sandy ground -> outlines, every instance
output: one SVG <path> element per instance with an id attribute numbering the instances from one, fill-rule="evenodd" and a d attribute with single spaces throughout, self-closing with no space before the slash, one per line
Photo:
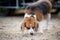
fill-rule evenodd
<path id="1" fill-rule="evenodd" d="M 54 23 L 49 25 L 51 26 L 52 24 L 52 27 L 49 27 L 50 29 L 46 31 L 47 30 L 44 30 L 44 34 L 36 33 L 36 34 L 32 36 L 28 34 L 22 34 L 20 28 L 21 23 L 23 19 L 23 17 L 0 17 L 0 40 L 60 40 L 60 18 L 56 17 L 57 18 L 52 18 L 51 22 Z"/>

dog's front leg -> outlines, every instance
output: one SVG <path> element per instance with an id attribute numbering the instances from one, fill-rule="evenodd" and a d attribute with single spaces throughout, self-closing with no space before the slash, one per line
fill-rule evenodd
<path id="1" fill-rule="evenodd" d="M 39 23 L 35 22 L 35 30 L 37 33 L 38 29 L 38 24 Z"/>

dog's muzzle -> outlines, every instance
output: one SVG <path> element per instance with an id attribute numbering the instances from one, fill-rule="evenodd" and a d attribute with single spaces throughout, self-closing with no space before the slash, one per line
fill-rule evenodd
<path id="1" fill-rule="evenodd" d="M 34 31 L 31 27 L 28 31 L 28 32 L 30 35 L 34 35 L 35 32 Z"/>

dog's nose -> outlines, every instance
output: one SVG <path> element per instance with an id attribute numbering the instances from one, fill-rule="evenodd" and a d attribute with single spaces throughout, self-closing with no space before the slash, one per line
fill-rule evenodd
<path id="1" fill-rule="evenodd" d="M 30 35 L 33 35 L 33 33 L 30 33 Z"/>

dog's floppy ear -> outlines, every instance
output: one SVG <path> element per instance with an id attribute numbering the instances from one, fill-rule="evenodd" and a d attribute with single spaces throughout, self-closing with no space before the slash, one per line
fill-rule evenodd
<path id="1" fill-rule="evenodd" d="M 33 23 L 35 24 L 35 30 L 37 33 L 38 29 L 38 23 L 37 22 Z"/>
<path id="2" fill-rule="evenodd" d="M 21 28 L 22 31 L 24 31 L 25 27 L 25 23 L 22 23 Z"/>

